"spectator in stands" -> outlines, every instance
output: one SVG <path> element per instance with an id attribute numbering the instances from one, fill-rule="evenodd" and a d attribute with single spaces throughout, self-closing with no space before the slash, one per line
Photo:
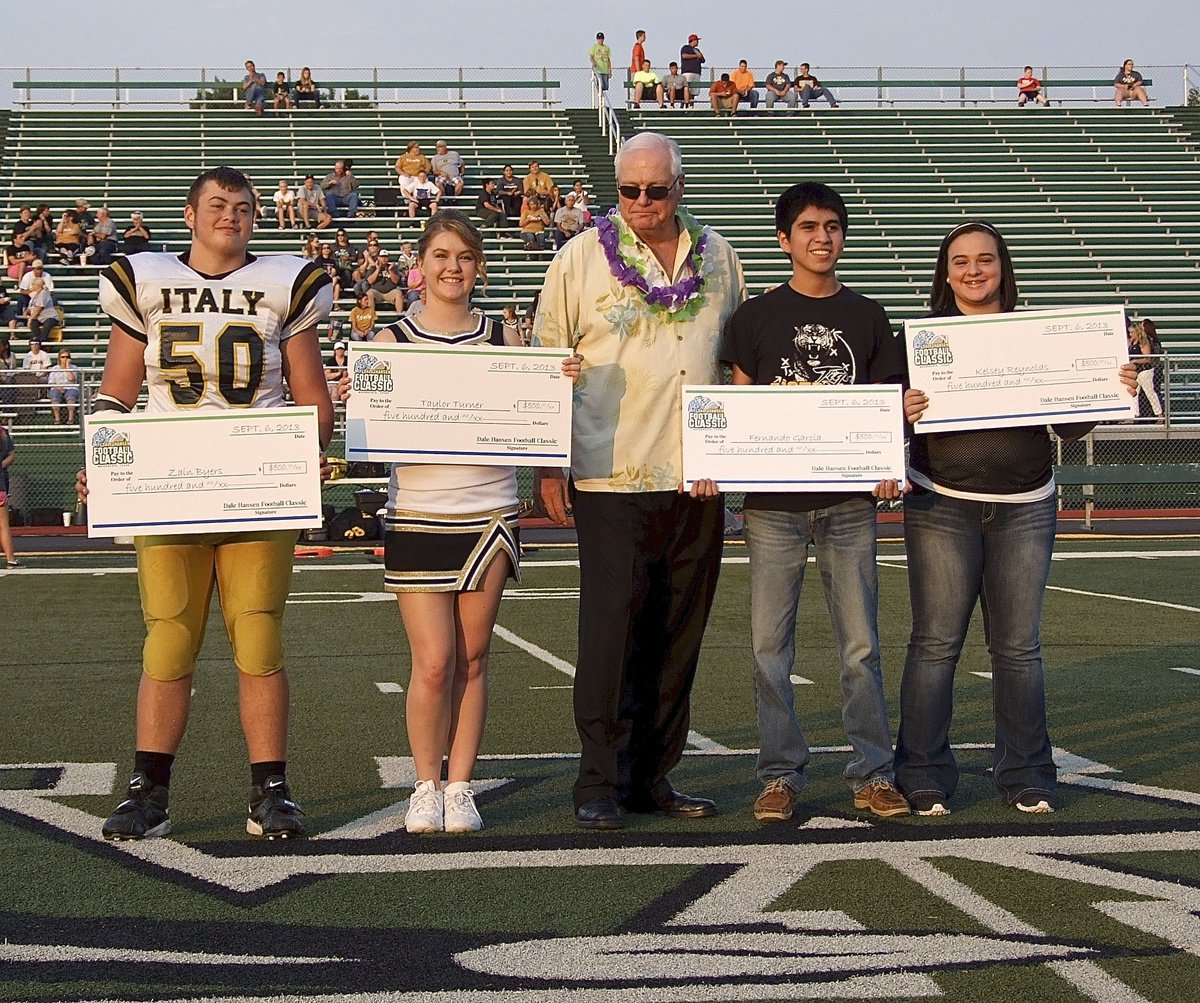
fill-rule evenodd
<path id="1" fill-rule="evenodd" d="M 355 287 L 356 293 L 369 295 L 372 304 L 382 300 L 388 303 L 399 313 L 403 310 L 403 295 L 402 280 L 397 268 L 390 262 L 388 249 L 381 249 L 369 264 L 365 264 L 361 272 L 362 277 Z"/>
<path id="2" fill-rule="evenodd" d="M 253 198 L 253 224 L 256 229 L 264 217 L 262 196 L 259 190 L 252 180 L 249 174 L 244 174 Z"/>
<path id="3" fill-rule="evenodd" d="M 286 180 L 282 179 L 278 182 L 278 189 L 272 194 L 279 229 L 298 228 L 296 209 L 296 199 L 295 192 L 291 190 Z"/>
<path id="4" fill-rule="evenodd" d="M 533 337 L 534 316 L 527 313 L 521 317 L 521 342 L 525 345 L 531 345 Z"/>
<path id="5" fill-rule="evenodd" d="M 306 66 L 302 68 L 300 77 L 291 93 L 291 99 L 294 106 L 299 107 L 310 105 L 314 108 L 320 108 L 321 104 L 319 87 L 315 83 L 312 77 L 310 68 Z"/>
<path id="6" fill-rule="evenodd" d="M 79 224 L 77 217 L 72 210 L 64 210 L 55 231 L 55 248 L 61 264 L 69 266 L 75 264 L 82 252 L 85 238 L 83 229 Z"/>
<path id="7" fill-rule="evenodd" d="M 483 181 L 483 189 L 476 202 L 475 214 L 480 220 L 480 228 L 490 227 L 503 228 L 508 227 L 508 220 L 504 206 L 499 196 L 496 192 L 496 182 L 490 178 Z"/>
<path id="8" fill-rule="evenodd" d="M 810 99 L 824 97 L 832 109 L 838 107 L 838 103 L 830 91 L 822 86 L 818 80 L 810 71 L 809 63 L 802 63 L 793 82 L 794 89 L 798 92 L 802 106 L 808 108 Z"/>
<path id="9" fill-rule="evenodd" d="M 336 385 L 347 373 L 347 345 L 345 341 L 338 341 L 334 342 L 332 356 L 325 366 L 325 378 L 330 385 L 331 393 L 335 390 Z"/>
<path id="10" fill-rule="evenodd" d="M 523 204 L 524 198 L 523 187 L 521 179 L 516 178 L 512 164 L 507 164 L 503 166 L 501 177 L 497 181 L 499 197 L 504 206 L 506 215 L 511 221 L 519 218 Z"/>
<path id="11" fill-rule="evenodd" d="M 416 181 L 418 172 L 424 171 L 428 174 L 432 172 L 432 165 L 430 161 L 421 151 L 419 142 L 413 141 L 407 145 L 405 154 L 401 155 L 395 162 L 394 168 L 397 174 L 399 186 L 402 192 L 410 188 Z"/>
<path id="12" fill-rule="evenodd" d="M 532 193 L 537 195 L 556 209 L 560 202 L 559 189 L 554 180 L 548 173 L 541 171 L 539 162 L 535 160 L 529 163 L 529 172 L 523 180 L 523 192 L 527 195 Z"/>
<path id="13" fill-rule="evenodd" d="M 89 233 L 95 225 L 96 217 L 91 213 L 89 203 L 86 199 L 80 198 L 76 200 L 75 216 L 77 221 L 85 234 Z"/>
<path id="14" fill-rule="evenodd" d="M 37 372 L 46 372 L 52 367 L 53 361 L 48 353 L 43 350 L 41 339 L 37 334 L 30 337 L 29 350 L 22 358 L 22 370 Z"/>
<path id="15" fill-rule="evenodd" d="M 360 200 L 357 189 L 359 185 L 357 178 L 353 175 L 351 161 L 340 159 L 335 163 L 333 172 L 323 179 L 320 186 L 325 195 L 326 206 L 330 215 L 335 218 L 342 214 L 343 209 L 352 217 L 357 216 Z"/>
<path id="16" fill-rule="evenodd" d="M 366 244 L 362 252 L 358 257 L 356 266 L 353 271 L 354 287 L 356 297 L 366 285 L 360 287 L 360 283 L 365 277 L 367 270 L 373 267 L 378 260 L 381 247 L 376 231 L 370 231 L 367 236 Z"/>
<path id="17" fill-rule="evenodd" d="M 40 204 L 35 211 L 34 215 L 40 224 L 35 235 L 33 247 L 36 255 L 42 257 L 47 257 L 53 245 L 53 241 L 56 225 L 49 206 L 45 204 Z"/>
<path id="18" fill-rule="evenodd" d="M 995 753 L 993 779 L 1008 805 L 1025 812 L 1042 814 L 1055 811 L 1056 767 L 1047 726 L 1040 624 L 1055 537 L 1057 501 L 1053 476 L 1053 448 L 1046 424 L 912 435 L 909 473 L 915 487 L 903 502 L 913 624 L 900 690 L 900 723 L 895 752 L 896 780 L 917 815 L 946 815 L 960 775 L 949 739 L 953 708 L 954 676 L 975 606 L 982 600 L 991 663 Z M 989 223 L 974 221 L 954 227 L 943 239 L 937 256 L 930 301 L 932 317 L 1003 314 L 1014 310 L 1019 295 L 1010 254 L 1000 233 Z M 929 407 L 929 398 L 917 387 L 904 392 L 905 420 L 916 425 Z M 1095 422 L 1055 424 L 1055 432 L 1068 443 L 1087 433 Z M 1121 382 L 1131 394 L 1136 392 L 1135 369 L 1127 364 L 1119 369 Z"/>
<path id="19" fill-rule="evenodd" d="M 347 231 L 343 228 L 339 228 L 336 233 L 334 242 L 332 246 L 332 255 L 338 270 L 340 283 L 343 289 L 349 289 L 353 287 L 353 271 L 359 266 L 361 254 L 356 247 L 350 243 Z"/>
<path id="20" fill-rule="evenodd" d="M 304 184 L 298 193 L 297 200 L 303 225 L 307 228 L 312 227 L 323 229 L 331 225 L 333 217 L 328 211 L 323 197 L 320 190 L 316 185 L 314 176 L 310 174 L 305 177 Z"/>
<path id="21" fill-rule="evenodd" d="M 323 242 L 320 246 L 320 253 L 315 262 L 329 275 L 333 282 L 333 293 L 335 302 L 341 298 L 342 290 L 341 276 L 332 252 L 332 245 Z"/>
<path id="22" fill-rule="evenodd" d="M 128 255 L 148 250 L 151 237 L 150 228 L 144 224 L 142 211 L 134 211 L 131 215 L 131 226 L 123 232 L 123 254 Z"/>
<path id="23" fill-rule="evenodd" d="M 669 72 L 661 78 L 665 100 L 673 107 L 685 107 L 692 97 L 686 78 L 679 71 L 677 62 L 670 62 L 669 67 Z"/>
<path id="24" fill-rule="evenodd" d="M 14 224 L 8 252 L 12 256 L 28 251 L 32 253 L 34 239 L 40 228 L 40 224 L 34 216 L 30 206 L 22 206 L 19 211 L 19 218 Z"/>
<path id="25" fill-rule="evenodd" d="M 605 36 L 603 32 L 598 32 L 595 37 L 597 39 L 589 51 L 589 58 L 595 75 L 602 91 L 607 91 L 611 72 L 612 59 L 611 50 L 605 43 Z"/>
<path id="26" fill-rule="evenodd" d="M 788 108 L 794 109 L 797 104 L 797 96 L 790 78 L 785 71 L 785 62 L 781 60 L 776 60 L 773 73 L 767 77 L 766 86 L 766 105 L 768 109 L 773 108 L 777 101 L 784 101 Z"/>
<path id="27" fill-rule="evenodd" d="M 630 72 L 631 77 L 641 70 L 646 59 L 644 48 L 644 42 L 647 36 L 645 30 L 639 29 L 635 33 L 635 42 L 632 49 Z"/>
<path id="28" fill-rule="evenodd" d="M 1114 78 L 1115 92 L 1115 104 L 1119 107 L 1126 101 L 1138 100 L 1146 107 L 1149 103 L 1149 98 L 1144 86 L 1143 77 L 1134 67 L 1134 60 L 1126 59 Z"/>
<path id="29" fill-rule="evenodd" d="M 565 199 L 565 204 L 554 213 L 555 238 L 556 247 L 561 248 L 584 228 L 583 212 L 575 206 L 575 194 L 568 192 Z"/>
<path id="30" fill-rule="evenodd" d="M 62 341 L 61 322 L 58 310 L 52 295 L 43 279 L 37 277 L 31 285 L 29 305 L 24 313 L 32 335 L 39 336 L 41 341 Z"/>
<path id="31" fill-rule="evenodd" d="M 6 288 L 0 283 L 0 324 L 7 324 L 10 330 L 16 330 L 21 311 L 17 303 L 9 296 Z M 6 336 L 3 341 L 6 348 L 8 345 L 8 340 Z M 0 362 L 0 369 L 12 367 L 6 367 Z"/>
<path id="32" fill-rule="evenodd" d="M 504 341 L 506 345 L 521 346 L 520 326 L 515 305 L 510 303 L 505 305 L 502 309 L 501 322 L 504 329 Z"/>
<path id="33" fill-rule="evenodd" d="M 465 175 L 465 163 L 458 153 L 449 149 L 445 140 L 438 140 L 435 145 L 435 154 L 430 161 L 432 168 L 430 176 L 441 189 L 444 196 L 451 194 L 451 188 L 456 196 L 462 193 Z"/>
<path id="34" fill-rule="evenodd" d="M 551 220 L 544 207 L 542 200 L 537 194 L 531 192 L 526 195 L 520 218 L 521 238 L 525 247 L 527 259 L 532 259 L 536 251 L 546 250 L 546 239 L 545 228 L 551 225 Z"/>
<path id="35" fill-rule="evenodd" d="M 404 315 L 410 318 L 415 318 L 421 314 L 426 307 L 428 291 L 427 286 L 423 285 L 413 299 L 409 302 Z"/>
<path id="36" fill-rule="evenodd" d="M 283 71 L 278 71 L 271 89 L 273 110 L 289 109 L 292 107 L 291 94 L 292 89 Z"/>
<path id="37" fill-rule="evenodd" d="M 418 258 L 413 248 L 411 241 L 403 241 L 394 264 L 402 277 L 402 283 L 407 289 L 407 275 L 409 270 L 417 266 Z"/>
<path id="38" fill-rule="evenodd" d="M 12 438 L 7 429 L 0 425 L 0 548 L 4 552 L 7 570 L 17 569 L 24 566 L 15 556 L 9 518 L 8 498 L 9 486 L 9 469 L 15 460 L 15 449 Z"/>
<path id="39" fill-rule="evenodd" d="M 71 350 L 63 346 L 58 352 L 58 364 L 49 370 L 47 375 L 48 391 L 54 425 L 66 424 L 71 425 L 75 424 L 76 411 L 80 398 L 81 375 L 79 368 L 72 364 Z"/>
<path id="40" fill-rule="evenodd" d="M 576 178 L 573 182 L 571 192 L 575 197 L 575 206 L 587 214 L 591 205 L 591 199 L 590 194 L 586 189 L 582 178 Z"/>
<path id="41" fill-rule="evenodd" d="M 697 35 L 693 34 L 688 37 L 687 44 L 682 46 L 680 52 L 680 62 L 681 72 L 688 84 L 689 94 L 694 90 L 694 85 L 700 81 L 705 56 L 696 45 L 701 38 Z M 688 103 L 689 108 L 694 105 L 694 96 L 689 98 Z"/>
<path id="42" fill-rule="evenodd" d="M 759 94 L 756 88 L 756 81 L 755 74 L 749 70 L 747 60 L 743 59 L 739 61 L 738 69 L 731 74 L 731 78 L 737 89 L 740 104 L 747 103 L 751 110 L 756 109 L 759 102 Z"/>
<path id="43" fill-rule="evenodd" d="M 644 94 L 648 91 L 652 92 L 657 100 L 660 108 L 665 107 L 665 92 L 662 80 L 653 70 L 649 60 L 643 60 L 642 69 L 633 75 L 634 89 L 633 107 L 640 108 L 640 104 Z"/>
<path id="44" fill-rule="evenodd" d="M 438 212 L 442 190 L 428 175 L 423 169 L 417 173 L 415 182 L 410 186 L 410 193 L 405 196 L 409 218 L 415 218 L 419 210 L 431 216 Z"/>
<path id="45" fill-rule="evenodd" d="M 716 115 L 726 114 L 732 116 L 736 113 L 738 102 L 738 92 L 736 86 L 731 79 L 730 74 L 726 72 L 721 74 L 720 78 L 711 84 L 709 90 L 711 107 Z"/>
<path id="46" fill-rule="evenodd" d="M 425 276 L 419 265 L 419 256 L 417 262 L 411 265 L 407 273 L 405 286 L 406 290 L 404 299 L 407 304 L 411 305 L 419 300 L 426 284 Z"/>
<path id="47" fill-rule="evenodd" d="M 25 272 L 19 280 L 19 291 L 18 304 L 23 314 L 29 305 L 32 294 L 32 286 L 35 281 L 41 281 L 47 291 L 53 292 L 55 288 L 54 280 L 50 273 L 45 270 L 41 259 L 34 259 L 31 264 L 30 270 Z"/>
<path id="48" fill-rule="evenodd" d="M 12 371 L 18 368 L 17 360 L 12 350 L 9 335 L 0 335 L 0 384 L 8 382 Z M 0 289 L 0 298 L 8 299 L 3 295 Z"/>
<path id="49" fill-rule="evenodd" d="M 357 298 L 355 307 L 349 311 L 349 328 L 351 341 L 368 341 L 372 339 L 375 333 L 378 315 L 370 291 L 364 291 Z"/>
<path id="50" fill-rule="evenodd" d="M 1156 327 L 1153 320 L 1144 320 L 1129 324 L 1129 355 L 1137 369 L 1137 387 L 1146 400 L 1155 418 L 1162 422 L 1164 413 L 1162 402 L 1156 383 L 1162 352 L 1162 345 L 1156 334 Z M 1141 412 L 1141 399 L 1139 395 L 1139 417 Z"/>
<path id="51" fill-rule="evenodd" d="M 88 246 L 84 253 L 91 264 L 104 266 L 110 264 L 118 249 L 116 224 L 106 207 L 100 207 L 97 211 L 96 221 L 88 238 Z"/>
<path id="52" fill-rule="evenodd" d="M 1043 95 L 1041 82 L 1034 76 L 1032 66 L 1025 66 L 1021 77 L 1017 79 L 1018 97 L 1018 106 L 1025 106 L 1028 102 L 1032 101 L 1045 106 L 1050 106 L 1050 101 Z"/>
<path id="53" fill-rule="evenodd" d="M 241 86 L 244 96 L 244 104 L 247 109 L 253 108 L 256 114 L 260 116 L 263 114 L 267 82 L 265 76 L 257 70 L 253 61 L 247 60 L 245 64 L 246 73 L 243 78 Z"/>
<path id="54" fill-rule="evenodd" d="M 315 261 L 319 258 L 320 254 L 321 242 L 318 236 L 315 232 L 309 232 L 306 235 L 302 248 L 302 255 L 306 260 Z"/>

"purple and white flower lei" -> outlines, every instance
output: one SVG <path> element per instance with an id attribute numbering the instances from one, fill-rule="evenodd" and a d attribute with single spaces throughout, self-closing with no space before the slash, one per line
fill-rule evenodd
<path id="1" fill-rule="evenodd" d="M 622 255 L 619 228 L 613 217 L 618 213 L 614 209 L 609 215 L 596 218 L 596 227 L 611 273 L 623 287 L 638 289 L 650 310 L 665 315 L 666 320 L 683 319 L 678 315 L 692 304 L 694 308 L 685 311 L 690 318 L 702 304 L 702 292 L 706 276 L 702 264 L 709 237 L 709 228 L 700 226 L 686 216 L 691 243 L 686 262 L 690 272 L 687 277 L 672 285 L 650 286 L 644 275 Z"/>

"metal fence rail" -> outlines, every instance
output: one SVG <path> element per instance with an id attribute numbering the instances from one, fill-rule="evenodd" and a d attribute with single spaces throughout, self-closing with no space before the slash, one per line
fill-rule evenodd
<path id="1" fill-rule="evenodd" d="M 486 107 L 501 104 L 512 107 L 594 107 L 592 70 L 585 67 L 313 67 L 311 71 L 327 102 L 384 107 Z M 165 66 L 161 67 L 0 67 L 0 106 L 19 108 L 172 108 L 240 106 L 241 100 L 229 90 L 240 86 L 244 67 Z M 838 93 L 838 99 L 857 107 L 968 107 L 1016 104 L 1015 81 L 1022 69 L 1014 66 L 861 66 L 815 65 L 812 71 L 823 80 L 858 82 Z M 1103 106 L 1113 101 L 1111 82 L 1118 66 L 1043 66 L 1034 68 L 1054 103 Z M 1137 67 L 1153 83 L 1149 90 L 1153 104 L 1163 106 L 1192 103 L 1200 81 L 1196 68 L 1186 64 L 1156 64 Z M 299 66 L 276 67 L 257 67 L 271 81 L 280 69 L 291 83 L 299 76 Z M 614 105 L 624 93 L 625 67 L 615 66 L 612 82 Z M 710 83 L 722 72 L 736 68 L 736 59 L 723 66 L 715 58 L 703 74 Z M 761 82 L 770 70 L 768 65 L 752 67 Z M 937 82 L 937 86 L 912 86 L 912 81 Z M 659 58 L 660 71 L 668 59 Z"/>

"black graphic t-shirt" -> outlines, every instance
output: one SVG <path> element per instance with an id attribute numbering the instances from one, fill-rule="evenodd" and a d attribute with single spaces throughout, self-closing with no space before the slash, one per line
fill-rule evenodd
<path id="1" fill-rule="evenodd" d="M 904 353 L 880 304 L 843 286 L 832 296 L 821 298 L 805 297 L 786 284 L 742 304 L 727 323 L 721 351 L 721 360 L 736 366 L 758 385 L 823 385 L 903 383 Z M 856 497 L 870 496 L 862 492 L 814 493 L 748 492 L 744 508 L 802 512 L 826 508 Z"/>

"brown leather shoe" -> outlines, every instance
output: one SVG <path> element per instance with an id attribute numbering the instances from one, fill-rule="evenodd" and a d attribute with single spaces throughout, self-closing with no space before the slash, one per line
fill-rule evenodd
<path id="1" fill-rule="evenodd" d="M 766 782 L 762 791 L 754 803 L 753 808 L 754 818 L 759 821 L 786 821 L 792 818 L 798 799 L 798 795 L 783 777 L 777 777 Z"/>
<path id="2" fill-rule="evenodd" d="M 909 803 L 890 780 L 876 775 L 861 788 L 855 791 L 853 802 L 855 809 L 868 810 L 880 817 L 884 818 L 910 815 L 911 811 Z"/>

